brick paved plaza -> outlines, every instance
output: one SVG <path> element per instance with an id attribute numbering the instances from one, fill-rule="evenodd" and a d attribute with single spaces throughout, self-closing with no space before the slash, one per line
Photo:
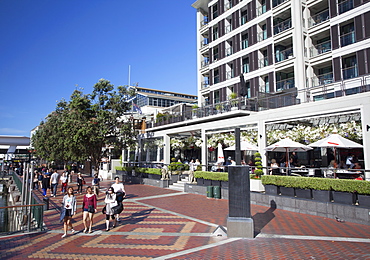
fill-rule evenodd
<path id="1" fill-rule="evenodd" d="M 105 233 L 105 217 L 101 212 L 104 202 L 105 189 L 113 182 L 105 180 L 102 184 L 102 191 L 99 196 L 98 208 L 99 212 L 95 215 L 94 233 L 90 234 L 82 233 L 83 228 L 81 207 L 83 194 L 77 194 L 78 210 L 73 222 L 74 227 L 77 232 L 62 239 L 62 225 L 59 221 L 59 208 L 62 195 L 50 199 L 50 210 L 46 211 L 44 219 L 47 231 L 43 232 L 5 237 L 0 239 L 0 259 L 142 259 L 370 259 L 370 225 L 363 225 L 346 222 L 342 223 L 335 220 L 260 206 L 252 205 L 252 214 L 254 221 L 256 235 L 254 239 L 227 238 L 226 236 L 217 236 L 213 233 L 219 225 L 226 226 L 228 204 L 227 200 L 208 199 L 204 196 L 191 194 L 143 185 L 132 185 L 126 184 L 127 198 L 124 202 L 125 208 L 117 227 Z M 87 183 L 91 183 L 91 178 L 86 178 Z M 35 193 L 41 197 L 41 193 Z"/>

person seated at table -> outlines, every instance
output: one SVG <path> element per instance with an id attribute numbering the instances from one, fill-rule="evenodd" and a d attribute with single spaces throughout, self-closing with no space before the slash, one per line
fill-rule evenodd
<path id="1" fill-rule="evenodd" d="M 338 168 L 341 169 L 348 169 L 348 167 L 342 159 L 338 165 Z"/>
<path id="2" fill-rule="evenodd" d="M 277 163 L 275 159 L 272 159 L 271 162 L 270 167 L 271 167 L 270 171 L 270 175 L 279 175 L 280 173 L 279 165 Z"/>

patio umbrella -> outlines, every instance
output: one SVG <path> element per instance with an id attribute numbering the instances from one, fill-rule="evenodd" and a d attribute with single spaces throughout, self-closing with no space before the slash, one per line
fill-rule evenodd
<path id="1" fill-rule="evenodd" d="M 288 167 L 289 156 L 289 152 L 302 152 L 314 149 L 310 147 L 294 141 L 288 138 L 285 138 L 265 148 L 266 152 L 267 151 L 286 152 L 286 166 Z"/>
<path id="2" fill-rule="evenodd" d="M 248 150 L 257 151 L 258 149 L 258 147 L 257 146 L 246 141 L 242 141 L 241 143 L 240 141 L 240 150 L 244 151 Z M 226 150 L 235 150 L 235 145 L 231 146 L 225 149 Z"/>
<path id="3" fill-rule="evenodd" d="M 338 134 L 334 133 L 323 139 L 317 141 L 309 145 L 309 146 L 313 147 L 332 148 L 334 149 L 334 161 L 336 165 L 337 149 L 338 148 L 344 148 L 348 149 L 359 148 L 363 148 L 363 145 L 360 144 L 350 140 L 343 137 Z"/>
<path id="4" fill-rule="evenodd" d="M 219 163 L 223 163 L 225 161 L 224 158 L 224 153 L 222 148 L 222 144 L 220 143 L 218 143 L 218 148 L 217 153 L 218 157 L 217 164 Z"/>

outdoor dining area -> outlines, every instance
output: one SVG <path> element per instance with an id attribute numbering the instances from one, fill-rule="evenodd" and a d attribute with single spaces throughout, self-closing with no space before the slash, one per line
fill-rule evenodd
<path id="1" fill-rule="evenodd" d="M 350 179 L 365 180 L 365 170 L 355 153 L 361 152 L 363 147 L 361 144 L 345 138 L 334 132 L 327 137 L 307 145 L 285 138 L 268 146 L 264 149 L 267 159 L 266 167 L 262 167 L 265 173 L 269 175 L 284 175 L 291 176 L 314 177 L 345 179 Z M 231 155 L 225 158 L 224 153 L 230 151 L 235 151 L 235 145 L 223 149 L 220 143 L 217 149 L 218 158 L 216 163 L 212 166 L 211 171 L 227 171 L 228 166 L 236 164 Z M 257 146 L 244 140 L 240 142 L 240 150 L 245 152 L 248 151 L 259 151 Z M 253 160 L 246 161 L 242 160 L 241 165 L 249 165 L 251 169 L 252 174 L 256 168 Z M 324 160 L 314 157 L 323 150 L 326 155 Z M 300 161 L 298 157 L 302 157 L 305 159 Z M 310 153 L 309 157 L 304 153 Z"/>

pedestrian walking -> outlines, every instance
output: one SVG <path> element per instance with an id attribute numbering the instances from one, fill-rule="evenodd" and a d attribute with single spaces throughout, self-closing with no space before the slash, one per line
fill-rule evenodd
<path id="1" fill-rule="evenodd" d="M 95 174 L 94 177 L 93 181 L 92 179 L 92 183 L 93 193 L 97 196 L 99 195 L 100 183 L 100 178 L 98 178 L 98 174 Z"/>
<path id="2" fill-rule="evenodd" d="M 123 203 L 122 203 L 125 197 L 125 189 L 123 183 L 121 183 L 119 178 L 117 175 L 115 178 L 115 183 L 111 186 L 114 190 L 116 194 L 116 199 L 119 205 L 120 203 L 123 211 Z M 116 214 L 116 219 L 118 222 L 120 221 L 119 216 L 119 214 Z M 121 213 L 120 211 L 119 213 Z"/>
<path id="3" fill-rule="evenodd" d="M 50 189 L 50 177 L 44 173 L 43 175 L 42 184 L 43 196 L 45 196 L 46 198 L 47 194 L 47 190 Z"/>
<path id="4" fill-rule="evenodd" d="M 105 206 L 105 211 L 104 209 L 106 216 L 106 231 L 109 231 L 109 220 L 110 218 L 113 220 L 113 224 L 112 228 L 114 228 L 116 225 L 116 220 L 114 212 L 112 208 L 118 205 L 117 201 L 116 200 L 116 195 L 114 191 L 113 187 L 110 187 L 107 192 L 106 194 L 105 201 L 106 205 Z"/>
<path id="5" fill-rule="evenodd" d="M 68 178 L 66 172 L 63 172 L 61 177 L 60 178 L 61 188 L 61 192 L 63 195 L 66 191 L 68 183 Z"/>
<path id="6" fill-rule="evenodd" d="M 72 187 L 68 187 L 67 192 L 67 193 L 63 198 L 62 206 L 64 211 L 65 211 L 63 220 L 64 224 L 64 233 L 61 238 L 63 238 L 67 236 L 68 227 L 70 227 L 72 235 L 76 231 L 73 229 L 72 222 L 71 223 L 72 216 L 76 214 L 77 206 L 76 199 L 74 195 L 74 191 Z"/>
<path id="7" fill-rule="evenodd" d="M 97 211 L 97 196 L 93 193 L 92 189 L 89 185 L 86 190 L 86 194 L 84 195 L 82 209 L 83 207 L 83 215 L 84 233 L 92 233 L 93 220 L 94 216 L 94 215 Z M 89 229 L 87 226 L 87 222 L 89 219 Z"/>
<path id="8" fill-rule="evenodd" d="M 31 189 L 38 190 L 39 188 L 38 174 L 39 174 L 37 170 L 34 170 L 33 184 L 33 188 Z"/>
<path id="9" fill-rule="evenodd" d="M 52 191 L 52 197 L 56 197 L 58 183 L 59 181 L 59 173 L 58 175 L 57 170 L 54 170 L 54 171 L 50 178 L 50 184 Z"/>
<path id="10" fill-rule="evenodd" d="M 80 174 L 82 173 L 78 173 L 77 176 L 77 184 L 78 188 L 77 192 L 81 194 L 82 194 L 82 190 L 83 186 L 85 183 L 84 177 Z"/>

